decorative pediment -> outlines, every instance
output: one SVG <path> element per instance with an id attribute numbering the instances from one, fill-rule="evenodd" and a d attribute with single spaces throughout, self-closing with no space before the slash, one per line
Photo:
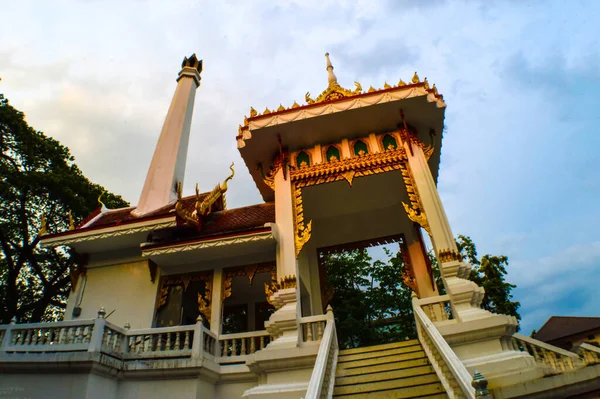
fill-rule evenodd
<path id="1" fill-rule="evenodd" d="M 195 226 L 200 231 L 202 227 L 203 218 L 211 213 L 215 205 L 218 201 L 222 201 L 222 208 L 225 208 L 225 199 L 224 195 L 227 190 L 227 182 L 232 179 L 235 173 L 234 168 L 233 170 L 234 163 L 230 164 L 231 175 L 226 178 L 222 184 L 217 184 L 213 190 L 207 195 L 202 197 L 196 184 L 196 200 L 193 211 L 186 209 L 183 204 L 182 197 L 182 186 L 180 182 L 177 187 L 178 200 L 175 206 L 175 210 L 178 224 L 187 224 Z"/>

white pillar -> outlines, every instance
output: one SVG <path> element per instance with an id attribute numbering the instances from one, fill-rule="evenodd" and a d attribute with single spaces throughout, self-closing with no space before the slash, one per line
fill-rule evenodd
<path id="1" fill-rule="evenodd" d="M 221 327 L 222 305 L 222 288 L 223 268 L 213 270 L 212 298 L 211 299 L 211 312 L 210 329 L 213 333 L 217 334 L 217 336 L 221 334 Z"/>
<path id="2" fill-rule="evenodd" d="M 275 338 L 266 348 L 270 350 L 287 349 L 298 346 L 299 338 L 299 327 L 298 318 L 301 312 L 299 297 L 299 287 L 295 243 L 295 228 L 292 186 L 288 170 L 284 174 L 285 163 L 275 175 L 275 211 L 278 241 L 276 253 L 277 265 L 277 278 L 280 283 L 285 278 L 291 277 L 296 280 L 294 286 L 281 287 L 269 298 L 276 308 L 276 310 L 265 324 L 266 330 Z"/>
<path id="3" fill-rule="evenodd" d="M 137 207 L 131 214 L 138 217 L 167 205 L 177 199 L 177 183 L 183 183 L 190 129 L 196 90 L 200 83 L 200 73 L 202 69 L 202 61 L 198 61 L 195 55 L 189 58 L 185 58 L 177 80 L 177 86 L 160 135 L 146 178 Z"/>
<path id="4" fill-rule="evenodd" d="M 470 266 L 457 257 L 457 248 L 432 175 L 421 146 L 406 141 L 403 142 L 415 187 L 427 219 L 445 287 L 450 297 L 454 323 L 440 323 L 437 327 L 442 335 L 471 373 L 476 369 L 486 376 L 491 388 L 540 378 L 543 374 L 529 353 L 516 351 L 504 344 L 516 331 L 517 324 L 516 317 L 492 313 L 479 307 L 485 291 L 475 283 L 467 279 Z"/>

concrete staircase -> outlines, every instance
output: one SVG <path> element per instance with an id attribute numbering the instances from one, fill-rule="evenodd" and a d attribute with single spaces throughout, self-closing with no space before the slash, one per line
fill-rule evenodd
<path id="1" fill-rule="evenodd" d="M 333 397 L 346 399 L 355 398 L 426 398 L 430 399 L 447 398 L 445 391 L 427 358 L 419 341 L 414 340 L 389 344 L 350 349 L 340 350 L 338 359 L 335 384 Z"/>

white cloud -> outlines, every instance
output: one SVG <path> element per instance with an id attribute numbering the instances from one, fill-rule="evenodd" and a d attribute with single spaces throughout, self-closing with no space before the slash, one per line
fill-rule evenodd
<path id="1" fill-rule="evenodd" d="M 471 235 L 482 253 L 505 253 L 513 259 L 540 259 L 529 265 L 517 260 L 508 277 L 520 287 L 542 287 L 534 282 L 542 278 L 564 281 L 565 265 L 579 264 L 582 272 L 592 272 L 582 252 L 596 259 L 599 241 L 597 197 L 600 189 L 592 172 L 598 160 L 591 150 L 600 146 L 600 136 L 595 135 L 595 98 L 578 89 L 598 81 L 600 53 L 593 16 L 597 14 L 598 3 L 563 7 L 559 2 L 539 4 L 472 2 L 434 2 L 420 3 L 359 1 L 228 2 L 16 2 L 5 4 L 1 16 L 4 35 L 0 36 L 0 89 L 16 107 L 26 112 L 29 123 L 70 147 L 85 175 L 135 204 L 175 86 L 175 79 L 182 57 L 195 51 L 205 62 L 202 85 L 198 90 L 188 160 L 185 191 L 191 193 L 196 182 L 206 191 L 228 174 L 228 164 L 234 159 L 238 171 L 227 196 L 231 207 L 261 201 L 235 146 L 236 129 L 252 104 L 257 110 L 302 100 L 307 90 L 316 95 L 327 86 L 323 53 L 329 50 L 340 83 L 349 87 L 357 79 L 366 88 L 409 79 L 415 70 L 436 84 L 448 103 L 439 188 L 454 231 Z M 529 313 L 536 296 L 519 298 Z M 569 280 L 574 287 L 586 287 L 587 281 Z M 556 29 L 567 21 L 570 29 Z M 550 253 L 562 253 L 558 258 L 548 258 Z"/>

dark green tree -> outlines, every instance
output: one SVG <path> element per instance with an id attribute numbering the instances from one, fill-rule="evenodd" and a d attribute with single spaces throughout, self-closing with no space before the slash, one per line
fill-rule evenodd
<path id="1" fill-rule="evenodd" d="M 98 197 L 106 190 L 102 187 L 89 181 L 77 166 L 67 147 L 29 126 L 25 120 L 24 114 L 3 100 L 0 105 L 0 323 L 7 323 L 15 316 L 21 321 L 36 322 L 57 319 L 66 306 L 66 300 L 71 284 L 68 271 L 84 260 L 66 248 L 41 248 L 39 244 L 42 215 L 46 218 L 49 233 L 67 230 L 69 226 L 69 211 L 76 222 L 81 221 L 98 207 Z M 102 199 L 110 207 L 122 207 L 128 204 L 119 196 L 107 192 Z"/>
<path id="2" fill-rule="evenodd" d="M 485 294 L 481 306 L 484 309 L 494 313 L 516 316 L 517 320 L 522 320 L 518 310 L 520 303 L 513 300 L 512 290 L 517 286 L 506 281 L 508 261 L 507 256 L 495 256 L 487 254 L 478 259 L 476 247 L 471 238 L 467 236 L 459 235 L 456 241 L 459 251 L 472 266 L 471 272 L 469 278 L 477 284 L 485 289 Z"/>
<path id="3" fill-rule="evenodd" d="M 402 275 L 404 264 L 401 255 L 385 250 L 388 261 L 373 261 L 365 248 L 324 255 L 322 260 L 330 287 L 334 288 L 334 295 L 330 303 L 334 310 L 339 342 L 342 347 L 354 347 L 403 340 L 407 337 L 414 338 L 416 334 L 412 313 L 411 300 L 411 291 L 402 284 Z"/>
<path id="4" fill-rule="evenodd" d="M 373 261 L 365 249 L 350 250 L 331 254 L 323 255 L 322 261 L 329 286 L 333 288 L 334 294 L 330 302 L 334 312 L 339 342 L 341 347 L 356 347 L 397 341 L 416 337 L 416 333 L 411 300 L 412 290 L 403 284 L 404 263 L 400 252 L 392 252 L 384 248 L 387 258 L 386 262 L 379 260 Z M 483 308 L 492 312 L 512 315 L 520 319 L 518 311 L 519 303 L 512 300 L 511 290 L 516 286 L 505 281 L 507 261 L 505 256 L 485 255 L 479 260 L 475 245 L 469 237 L 459 235 L 457 241 L 458 248 L 464 259 L 472 265 L 470 279 L 487 290 L 482 303 Z M 433 272 L 440 294 L 444 294 L 445 290 L 436 258 L 431 251 L 429 251 Z"/>

